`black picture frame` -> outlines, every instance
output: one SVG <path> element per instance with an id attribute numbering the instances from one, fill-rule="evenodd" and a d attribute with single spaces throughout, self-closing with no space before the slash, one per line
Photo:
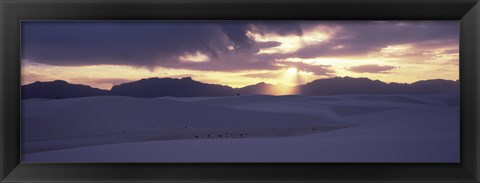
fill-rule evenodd
<path id="1" fill-rule="evenodd" d="M 480 3 L 476 0 L 296 0 L 120 0 L 0 0 L 0 37 L 1 43 L 0 56 L 0 133 L 0 182 L 7 182 L 139 182 L 296 182 L 478 182 L 480 178 L 479 114 L 480 34 Z M 373 163 L 186 163 L 20 163 L 20 21 L 25 20 L 159 20 L 270 20 L 274 19 L 289 20 L 460 20 L 460 28 L 461 136 L 461 162 L 454 164 L 437 163 L 419 164 Z"/>

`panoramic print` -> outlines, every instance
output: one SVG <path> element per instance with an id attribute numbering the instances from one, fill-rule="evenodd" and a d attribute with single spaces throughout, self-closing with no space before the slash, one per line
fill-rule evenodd
<path id="1" fill-rule="evenodd" d="M 460 160 L 460 140 L 459 21 L 22 21 L 21 88 L 22 106 L 21 141 L 22 162 L 321 162 L 386 162 L 415 163 L 419 162 L 454 163 Z"/>

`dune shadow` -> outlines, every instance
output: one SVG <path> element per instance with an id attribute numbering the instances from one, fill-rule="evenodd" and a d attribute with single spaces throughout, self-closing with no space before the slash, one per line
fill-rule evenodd
<path id="1" fill-rule="evenodd" d="M 351 116 L 368 114 L 381 112 L 399 109 L 401 108 L 393 107 L 381 107 L 361 106 L 353 106 L 333 105 L 329 105 L 332 111 L 339 116 Z"/>
<path id="2" fill-rule="evenodd" d="M 99 145 L 125 143 L 132 142 L 163 141 L 166 140 L 185 140 L 200 139 L 204 140 L 225 139 L 258 138 L 273 138 L 295 136 L 312 134 L 317 133 L 322 133 L 352 127 L 346 125 L 338 126 L 321 126 L 303 127 L 281 128 L 257 128 L 235 129 L 160 129 L 129 132 L 125 132 L 110 134 L 104 134 L 89 136 L 81 136 L 66 138 L 54 138 L 35 140 L 25 140 L 22 144 L 22 154 L 27 154 L 64 149 Z"/>

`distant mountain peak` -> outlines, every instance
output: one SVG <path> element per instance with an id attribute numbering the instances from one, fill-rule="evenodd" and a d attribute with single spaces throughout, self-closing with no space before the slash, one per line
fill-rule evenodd
<path id="1" fill-rule="evenodd" d="M 235 92 L 233 88 L 216 84 L 208 84 L 193 80 L 191 77 L 185 77 L 181 78 L 152 78 L 145 80 L 135 81 L 118 85 L 113 86 L 109 93 L 112 95 L 128 96 L 137 97 L 142 97 L 146 98 L 155 97 L 169 96 L 180 97 L 189 97 L 212 96 L 233 96 Z"/>
<path id="2" fill-rule="evenodd" d="M 54 83 L 58 83 L 69 84 L 67 81 L 61 80 L 55 80 L 50 82 Z"/>
<path id="3" fill-rule="evenodd" d="M 234 96 L 238 94 L 244 95 L 249 94 L 254 95 L 258 94 L 275 95 L 300 94 L 301 95 L 327 95 L 350 94 L 429 94 L 447 92 L 459 92 L 459 80 L 455 81 L 440 79 L 424 80 L 409 84 L 403 83 L 387 83 L 377 80 L 372 80 L 368 78 L 356 78 L 345 76 L 322 79 L 318 79 L 302 85 L 292 86 L 262 82 L 240 88 L 234 88 L 227 86 L 216 84 L 211 84 L 195 81 L 192 77 L 174 78 L 164 78 L 152 77 L 113 86 L 110 91 L 93 88 L 87 85 L 75 84 L 71 84 L 66 81 L 59 80 L 44 82 L 36 82 L 22 86 L 22 98 L 68 98 L 88 96 L 113 95 L 137 97 L 159 97 L 163 96 L 186 97 L 213 96 Z"/>
<path id="4" fill-rule="evenodd" d="M 459 92 L 459 86 L 458 82 L 441 79 L 437 79 L 418 81 L 412 84 L 386 83 L 379 80 L 372 80 L 368 78 L 354 78 L 346 76 L 347 77 L 339 77 L 324 79 L 318 79 L 303 85 L 299 85 L 300 93 L 306 95 L 327 95 L 350 94 L 430 94 L 448 92 Z"/>
<path id="5" fill-rule="evenodd" d="M 265 82 L 260 82 L 256 84 L 253 84 L 258 86 L 259 85 L 273 85 Z"/>
<path id="6" fill-rule="evenodd" d="M 166 79 L 170 79 L 168 78 L 161 78 L 155 77 L 152 77 L 148 78 L 144 78 L 138 81 L 150 81 L 155 80 Z M 135 82 L 134 80 L 133 82 Z"/>
<path id="7" fill-rule="evenodd" d="M 190 77 L 176 78 L 166 77 L 162 78 L 156 77 L 153 77 L 149 78 L 144 78 L 140 80 L 137 81 L 150 81 L 166 80 L 187 80 L 196 81 L 194 80 Z M 136 82 L 136 81 L 132 81 L 135 82 Z"/>
<path id="8" fill-rule="evenodd" d="M 38 84 L 36 85 L 41 84 L 71 84 L 66 81 L 62 80 L 54 80 L 52 81 L 36 81 L 30 84 Z"/>
<path id="9" fill-rule="evenodd" d="M 48 98 L 53 99 L 70 98 L 92 96 L 103 96 L 109 94 L 107 90 L 103 90 L 86 85 L 78 84 L 72 84 L 62 80 L 53 80 L 55 81 L 40 82 L 38 81 L 21 87 L 22 94 L 22 98 L 26 99 L 31 98 Z"/>

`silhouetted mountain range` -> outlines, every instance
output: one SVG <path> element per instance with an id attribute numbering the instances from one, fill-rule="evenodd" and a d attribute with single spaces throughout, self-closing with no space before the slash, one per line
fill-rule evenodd
<path id="1" fill-rule="evenodd" d="M 335 77 L 337 78 L 323 79 L 319 79 L 303 85 L 298 85 L 299 93 L 306 95 L 324 95 L 347 94 L 429 94 L 449 92 L 459 92 L 460 88 L 458 81 L 444 80 L 440 79 L 419 81 L 411 84 L 391 83 L 387 83 L 377 80 L 371 80 L 367 78 Z"/>
<path id="2" fill-rule="evenodd" d="M 35 82 L 21 87 L 22 97 L 23 99 L 32 98 L 48 98 L 52 99 L 59 98 L 71 98 L 91 96 L 100 96 L 109 95 L 109 90 L 102 90 L 97 88 L 93 88 L 89 86 L 77 84 L 71 84 L 61 80 L 56 80 L 49 82 Z"/>
<path id="3" fill-rule="evenodd" d="M 153 97 L 167 96 L 182 97 L 211 96 L 231 96 L 236 94 L 235 90 L 229 86 L 225 86 L 213 84 L 207 84 L 192 80 L 193 79 L 189 77 L 180 79 L 164 78 L 157 78 L 141 79 L 141 80 L 128 83 L 124 83 L 119 85 L 113 86 L 110 92 L 111 95 L 125 96 L 140 97 L 144 97 L 148 98 Z"/>
<path id="4" fill-rule="evenodd" d="M 84 85 L 72 84 L 60 80 L 49 82 L 36 82 L 22 86 L 22 99 L 35 98 L 69 98 L 91 96 L 101 96 L 106 95 L 140 97 L 147 98 L 167 96 L 182 97 L 225 96 L 261 94 L 282 95 L 292 92 L 302 95 L 325 95 L 348 94 L 429 94 L 451 92 L 459 92 L 460 88 L 459 81 L 442 80 L 440 79 L 419 81 L 411 84 L 387 83 L 377 80 L 371 80 L 367 78 L 362 78 L 340 77 L 325 79 L 319 79 L 305 84 L 292 87 L 281 85 L 276 85 L 268 84 L 263 82 L 253 85 L 246 86 L 241 88 L 233 88 L 228 86 L 198 82 L 189 77 L 180 79 L 164 78 L 153 78 L 145 79 L 113 86 L 111 90 L 103 90 Z"/>

